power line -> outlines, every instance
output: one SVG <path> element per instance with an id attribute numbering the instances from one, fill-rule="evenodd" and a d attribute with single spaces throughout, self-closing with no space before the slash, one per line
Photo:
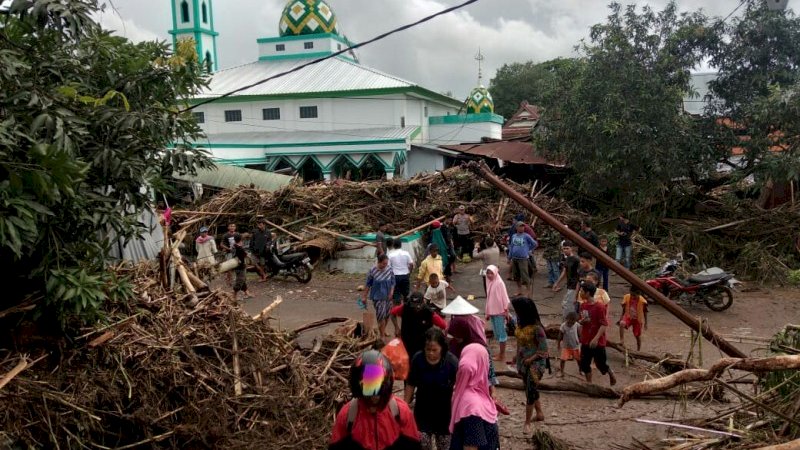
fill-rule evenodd
<path id="1" fill-rule="evenodd" d="M 195 108 L 233 95 L 237 93 L 260 85 L 270 81 L 298 71 L 326 60 L 333 58 L 383 39 L 389 36 L 416 26 L 429 21 L 439 16 L 444 15 L 462 8 L 478 1 L 479 0 L 468 0 L 460 4 L 443 10 L 423 18 L 415 22 L 394 29 L 368 40 L 343 49 L 321 58 L 316 59 L 283 72 L 228 92 L 220 96 L 203 101 L 189 107 L 180 112 L 190 111 Z"/>
<path id="2" fill-rule="evenodd" d="M 744 5 L 747 1 L 748 0 L 742 0 L 737 7 L 730 12 L 719 24 L 720 25 L 724 24 L 727 20 L 729 18 Z"/>

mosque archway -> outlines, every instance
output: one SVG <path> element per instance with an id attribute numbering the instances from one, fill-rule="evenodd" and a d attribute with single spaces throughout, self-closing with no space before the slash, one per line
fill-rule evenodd
<path id="1" fill-rule="evenodd" d="M 324 179 L 323 172 L 321 168 L 313 158 L 307 158 L 303 164 L 300 167 L 298 171 L 304 182 L 322 181 Z"/>

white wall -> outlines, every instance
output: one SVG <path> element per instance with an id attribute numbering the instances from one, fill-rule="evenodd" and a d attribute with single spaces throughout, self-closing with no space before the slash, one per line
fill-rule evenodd
<path id="1" fill-rule="evenodd" d="M 189 11 L 189 22 L 182 22 L 181 4 L 183 0 L 173 0 L 175 4 L 175 11 L 178 29 L 186 29 L 194 27 L 194 18 L 193 4 L 192 0 L 186 0 L 188 5 Z M 197 11 L 198 18 L 200 14 L 200 11 Z"/>
<path id="2" fill-rule="evenodd" d="M 329 131 L 371 128 L 401 127 L 401 117 L 405 117 L 405 126 L 422 126 L 426 132 L 428 120 L 423 115 L 425 101 L 402 94 L 380 95 L 378 99 L 371 100 L 364 98 L 334 98 L 263 101 L 228 103 L 213 103 L 199 107 L 195 111 L 205 113 L 205 122 L 201 126 L 205 132 L 210 134 L 248 132 L 307 131 Z M 302 106 L 317 106 L 319 117 L 314 119 L 300 119 L 298 109 Z M 237 109 L 242 111 L 242 122 L 224 122 L 224 111 Z M 280 120 L 263 120 L 262 108 L 280 108 Z"/>
<path id="3" fill-rule="evenodd" d="M 331 52 L 335 52 L 347 47 L 335 39 L 329 37 L 321 38 L 316 38 L 309 34 L 308 39 L 290 40 L 286 40 L 275 42 L 270 42 L 258 43 L 259 53 L 259 57 L 266 57 L 292 55 L 308 53 Z M 313 42 L 313 49 L 305 49 L 305 42 Z M 279 44 L 284 46 L 285 50 L 281 51 L 276 50 Z"/>
<path id="4" fill-rule="evenodd" d="M 408 152 L 408 158 L 406 164 L 404 177 L 409 178 L 417 174 L 422 173 L 438 171 L 444 169 L 445 157 L 438 153 L 417 148 L 416 148 Z"/>

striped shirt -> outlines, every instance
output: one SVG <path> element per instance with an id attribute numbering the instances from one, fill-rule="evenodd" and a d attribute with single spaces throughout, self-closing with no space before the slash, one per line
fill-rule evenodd
<path id="1" fill-rule="evenodd" d="M 384 300 L 389 298 L 390 290 L 395 286 L 395 278 L 391 266 L 387 266 L 385 269 L 381 270 L 377 266 L 373 266 L 368 273 L 366 282 L 366 286 L 370 289 L 369 294 L 369 298 L 372 300 Z"/>

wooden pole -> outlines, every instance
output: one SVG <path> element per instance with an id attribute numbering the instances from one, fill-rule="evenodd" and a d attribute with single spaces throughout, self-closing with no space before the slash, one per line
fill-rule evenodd
<path id="1" fill-rule="evenodd" d="M 337 237 L 371 246 L 376 246 L 376 244 L 342 234 L 329 230 L 308 225 L 306 228 L 316 231 L 328 234 Z"/>
<path id="2" fill-rule="evenodd" d="M 401 238 L 412 234 L 425 228 L 429 226 L 434 222 L 443 220 L 446 216 L 441 216 L 441 217 L 431 220 L 422 225 L 407 231 L 399 235 L 395 236 L 395 238 Z"/>
<path id="3" fill-rule="evenodd" d="M 554 217 L 505 183 L 491 171 L 489 167 L 483 162 L 471 162 L 466 166 L 503 192 L 516 202 L 533 213 L 562 235 L 590 253 L 601 263 L 641 290 L 646 295 L 654 300 L 693 330 L 701 330 L 703 336 L 729 356 L 741 358 L 746 358 L 745 354 L 716 333 L 707 323 L 699 320 L 641 279 L 598 248 L 591 244 L 577 233 L 567 227 Z"/>
<path id="4" fill-rule="evenodd" d="M 294 238 L 300 241 L 301 241 L 305 240 L 300 236 L 289 231 L 281 226 L 278 225 L 266 219 L 263 219 L 266 224 L 277 229 Z"/>

